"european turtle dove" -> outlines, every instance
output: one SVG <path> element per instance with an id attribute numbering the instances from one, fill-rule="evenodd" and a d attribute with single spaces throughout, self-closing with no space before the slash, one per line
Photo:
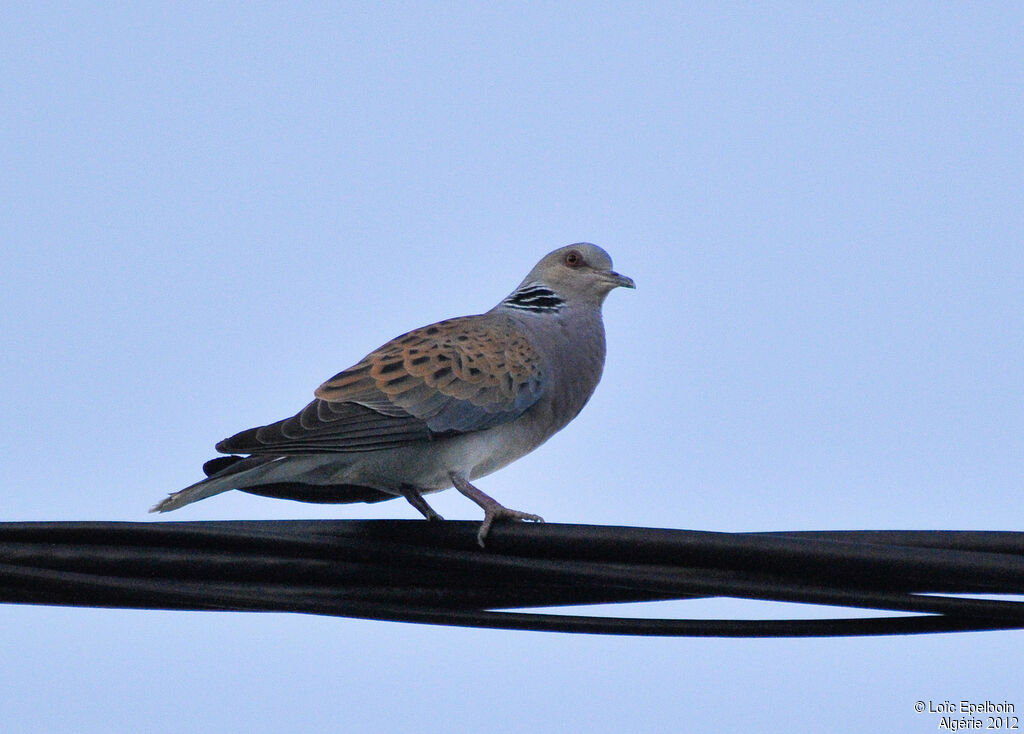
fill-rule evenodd
<path id="1" fill-rule="evenodd" d="M 493 522 L 504 519 L 542 521 L 538 516 L 506 508 L 470 483 L 503 467 L 541 445 L 579 413 L 597 386 L 604 365 L 605 343 L 601 307 L 607 294 L 616 287 L 636 287 L 631 279 L 612 271 L 612 260 L 602 248 L 580 242 L 554 251 L 543 258 L 511 294 L 485 314 L 448 319 L 398 336 L 318 387 L 314 400 L 294 417 L 236 434 L 216 445 L 218 452 L 233 454 L 208 461 L 203 467 L 207 478 L 165 498 L 151 510 L 165 512 L 231 489 L 267 496 L 322 503 L 375 502 L 403 496 L 428 519 L 441 519 L 422 495 L 454 486 L 486 512 L 478 536 L 481 547 Z"/>

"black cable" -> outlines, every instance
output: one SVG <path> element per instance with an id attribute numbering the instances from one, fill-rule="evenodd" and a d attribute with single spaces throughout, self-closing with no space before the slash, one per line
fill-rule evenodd
<path id="1" fill-rule="evenodd" d="M 226 522 L 150 523 L 72 522 L 0 523 L 0 602 L 60 605 L 234 611 L 281 611 L 448 625 L 611 634 L 759 637 L 876 635 L 1024 628 L 1024 602 L 966 598 L 954 594 L 1024 594 L 1024 533 L 947 531 L 849 531 L 741 534 L 601 526 L 502 524 L 492 530 L 486 551 L 476 546 L 477 523 L 409 521 L 232 521 Z M 614 618 L 501 610 L 714 596 L 806 603 L 903 612 L 912 616 L 797 620 L 727 620 Z"/>

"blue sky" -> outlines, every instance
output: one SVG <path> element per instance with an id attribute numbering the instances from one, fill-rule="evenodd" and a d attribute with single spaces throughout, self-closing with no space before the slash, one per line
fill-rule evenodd
<path id="1" fill-rule="evenodd" d="M 1024 529 L 1024 261 L 1023 14 L 1018 4 L 589 3 L 8 4 L 0 8 L 0 312 L 3 520 L 143 520 L 155 500 L 196 480 L 217 439 L 294 413 L 323 380 L 393 336 L 436 319 L 490 309 L 550 249 L 582 239 L 602 245 L 639 287 L 607 300 L 608 359 L 602 385 L 579 418 L 537 452 L 479 483 L 500 501 L 555 521 L 736 531 L 839 528 Z M 321 727 L 357 731 L 755 730 L 934 731 L 938 720 L 912 712 L 918 699 L 1008 699 L 1021 710 L 1018 632 L 855 640 L 652 640 L 470 630 L 294 616 L 1 607 L 0 719 L 9 731 L 298 731 Z M 417 517 L 405 502 L 320 508 L 231 493 L 191 506 L 166 519 Z M 479 518 L 479 509 L 452 491 L 431 498 L 445 517 Z M 704 603 L 699 613 L 758 616 L 763 606 Z M 772 607 L 776 615 L 820 613 Z"/>

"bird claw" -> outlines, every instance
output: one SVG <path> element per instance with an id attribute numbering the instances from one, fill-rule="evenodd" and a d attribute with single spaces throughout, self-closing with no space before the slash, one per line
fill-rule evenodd
<path id="1" fill-rule="evenodd" d="M 421 492 L 415 487 L 407 484 L 403 484 L 398 488 L 401 493 L 413 507 L 419 511 L 428 521 L 440 521 L 445 519 L 435 511 L 426 501 L 423 497 Z"/>
<path id="2" fill-rule="evenodd" d="M 477 536 L 478 544 L 484 549 L 486 538 L 493 523 L 498 520 L 516 520 L 523 521 L 544 522 L 540 516 L 534 514 L 508 509 L 470 483 L 462 474 L 453 471 L 449 473 L 449 477 L 457 490 L 480 506 L 486 514 Z"/>
<path id="3" fill-rule="evenodd" d="M 477 541 L 481 548 L 485 548 L 485 541 L 492 525 L 495 521 L 502 520 L 508 520 L 529 521 L 543 523 L 543 518 L 538 515 L 510 509 L 496 503 L 495 506 L 489 507 L 485 509 L 485 516 L 477 536 Z"/>

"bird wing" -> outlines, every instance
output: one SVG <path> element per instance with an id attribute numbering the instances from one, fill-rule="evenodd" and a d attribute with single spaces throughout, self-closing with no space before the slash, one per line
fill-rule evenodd
<path id="1" fill-rule="evenodd" d="M 511 318 L 490 315 L 455 318 L 411 331 L 383 345 L 352 367 L 332 377 L 315 391 L 316 399 L 294 417 L 237 434 L 216 446 L 221 452 L 294 454 L 377 450 L 435 438 L 481 430 L 515 419 L 539 400 L 546 383 L 541 356 Z"/>

